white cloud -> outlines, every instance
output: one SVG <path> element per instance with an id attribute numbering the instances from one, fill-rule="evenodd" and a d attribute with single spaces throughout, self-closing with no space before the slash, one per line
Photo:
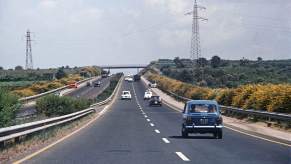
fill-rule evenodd
<path id="1" fill-rule="evenodd" d="M 55 8 L 56 7 L 58 2 L 55 0 L 41 0 L 40 3 L 40 7 L 45 9 L 46 8 Z"/>
<path id="2" fill-rule="evenodd" d="M 191 33 L 189 31 L 183 30 L 162 30 L 159 34 L 159 41 L 160 45 L 166 48 L 178 48 L 184 45 L 184 44 L 188 44 L 188 43 L 190 40 Z M 189 46 L 190 48 L 190 45 Z"/>
<path id="3" fill-rule="evenodd" d="M 114 64 L 123 63 L 146 63 L 157 58 L 188 57 L 189 53 L 192 20 L 190 15 L 183 14 L 192 10 L 194 0 L 164 0 L 122 1 L 108 0 L 104 1 L 88 0 L 12 0 L 0 0 L 0 66 L 9 67 L 25 63 L 25 42 L 24 35 L 27 28 L 34 32 L 33 55 L 37 67 L 44 67 L 64 65 L 82 65 L 110 63 Z M 202 53 L 206 57 L 210 58 L 213 54 L 217 54 L 224 58 L 236 58 L 246 57 L 251 59 L 259 55 L 266 59 L 291 58 L 291 39 L 290 30 L 291 22 L 288 13 L 291 9 L 290 1 L 281 0 L 277 3 L 261 0 L 243 1 L 221 0 L 217 1 L 211 0 L 198 0 L 199 4 L 208 8 L 204 10 L 199 10 L 200 15 L 209 19 L 209 21 L 200 23 Z"/>

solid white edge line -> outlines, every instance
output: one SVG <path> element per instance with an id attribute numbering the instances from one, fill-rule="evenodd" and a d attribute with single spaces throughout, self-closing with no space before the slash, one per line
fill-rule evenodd
<path id="1" fill-rule="evenodd" d="M 11 162 L 14 164 L 18 164 L 23 163 L 23 162 L 33 158 L 34 157 L 47 150 L 61 142 L 69 138 L 80 131 L 88 126 L 102 116 L 107 110 L 107 108 L 111 107 L 114 102 L 115 100 L 116 102 L 117 95 L 115 95 L 110 103 L 103 108 L 99 113 L 97 113 L 96 117 L 92 119 L 88 122 L 79 128 L 65 136 L 52 143 L 45 147 L 38 150 L 37 151 L 22 158 L 17 160 L 18 161 Z M 122 83 L 122 81 L 116 93 L 118 93 L 120 90 Z M 100 112 L 102 112 L 101 116 L 100 113 Z"/>
<path id="2" fill-rule="evenodd" d="M 80 131 L 88 126 L 99 118 L 105 113 L 103 112 L 106 112 L 108 107 L 112 105 L 108 105 L 106 106 L 98 113 L 97 113 L 96 117 L 91 120 L 90 121 L 86 123 L 82 126 L 74 131 L 68 134 L 45 147 L 31 154 L 26 156 L 23 158 L 13 162 L 11 163 L 15 164 L 19 164 L 23 163 L 23 162 L 33 158 L 34 157 L 43 152 L 47 150 L 61 142 L 69 138 Z"/>
<path id="3" fill-rule="evenodd" d="M 170 143 L 170 141 L 166 138 L 162 138 L 162 140 L 166 143 Z"/>
<path id="4" fill-rule="evenodd" d="M 190 159 L 185 156 L 182 152 L 174 152 L 184 161 L 190 161 Z"/>
<path id="5" fill-rule="evenodd" d="M 255 135 L 245 132 L 229 127 L 225 125 L 224 126 L 224 127 L 230 130 L 246 135 L 259 139 L 274 143 L 285 146 L 290 147 L 291 147 L 291 145 L 286 143 L 281 142 L 270 139 L 265 138 L 260 136 Z M 182 111 L 180 109 L 176 109 L 178 108 L 167 103 L 166 104 L 170 109 L 180 112 Z"/>
<path id="6" fill-rule="evenodd" d="M 239 133 L 250 136 L 256 138 L 267 141 L 278 144 L 283 145 L 289 147 L 291 147 L 291 145 L 286 143 L 280 142 L 273 140 L 262 137 L 255 135 L 244 132 L 227 126 L 223 126 L 226 128 Z"/>

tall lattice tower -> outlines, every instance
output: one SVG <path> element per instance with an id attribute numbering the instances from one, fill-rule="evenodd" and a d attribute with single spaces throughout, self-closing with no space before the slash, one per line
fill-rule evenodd
<path id="1" fill-rule="evenodd" d="M 201 79 L 204 80 L 203 70 L 202 65 L 199 61 L 198 58 L 199 60 L 202 56 L 201 51 L 200 41 L 199 26 L 199 20 L 208 20 L 204 18 L 199 16 L 198 11 L 198 9 L 206 9 L 205 7 L 199 6 L 197 4 L 197 0 L 195 0 L 194 3 L 193 7 L 193 11 L 186 14 L 192 14 L 192 28 L 191 45 L 190 54 L 190 58 L 194 63 L 196 60 L 195 66 L 199 68 L 197 69 L 200 70 L 200 68 L 202 72 L 202 76 Z"/>
<path id="2" fill-rule="evenodd" d="M 27 29 L 26 36 L 26 63 L 25 67 L 27 70 L 32 69 L 33 69 L 33 63 L 32 54 L 31 39 L 30 31 L 28 30 Z"/>

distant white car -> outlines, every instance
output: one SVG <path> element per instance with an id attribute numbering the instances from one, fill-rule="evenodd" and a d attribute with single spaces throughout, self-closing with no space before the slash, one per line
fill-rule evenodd
<path id="1" fill-rule="evenodd" d="M 154 88 L 155 88 L 157 87 L 157 83 L 155 82 L 153 83 L 149 83 L 149 87 Z"/>
<path id="2" fill-rule="evenodd" d="M 61 95 L 62 97 L 61 92 L 55 92 L 54 95 L 57 96 L 61 97 Z"/>
<path id="3" fill-rule="evenodd" d="M 147 90 L 144 95 L 144 99 L 147 100 L 145 99 L 150 99 L 152 96 L 152 92 L 148 90 Z"/>
<path id="4" fill-rule="evenodd" d="M 129 82 L 133 82 L 134 81 L 132 77 L 130 77 L 126 80 Z"/>
<path id="5" fill-rule="evenodd" d="M 122 91 L 121 99 L 131 99 L 132 97 L 130 91 Z"/>

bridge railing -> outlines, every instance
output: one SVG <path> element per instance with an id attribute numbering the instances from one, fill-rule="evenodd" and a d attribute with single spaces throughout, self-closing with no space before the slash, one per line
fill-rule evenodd
<path id="1" fill-rule="evenodd" d="M 141 64 L 130 64 L 126 65 L 107 65 L 99 66 L 100 68 L 107 69 L 119 69 L 130 68 L 128 69 L 133 68 L 145 68 L 149 65 Z"/>

